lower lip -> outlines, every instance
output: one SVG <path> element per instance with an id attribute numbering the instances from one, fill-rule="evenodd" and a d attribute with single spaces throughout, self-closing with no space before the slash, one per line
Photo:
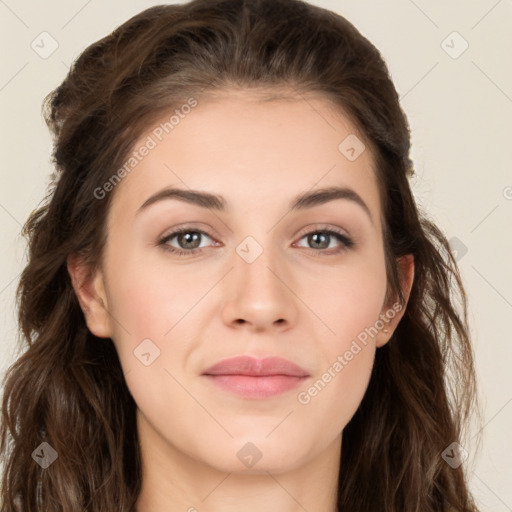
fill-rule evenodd
<path id="1" fill-rule="evenodd" d="M 307 377 L 301 377 L 280 375 L 264 376 L 228 375 L 206 375 L 210 381 L 222 389 L 240 396 L 244 398 L 253 398 L 257 399 L 268 398 L 284 393 L 300 386 Z"/>

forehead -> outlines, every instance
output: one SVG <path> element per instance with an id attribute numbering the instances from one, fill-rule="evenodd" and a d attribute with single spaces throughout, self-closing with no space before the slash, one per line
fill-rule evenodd
<path id="1" fill-rule="evenodd" d="M 300 96 L 293 91 L 251 91 L 232 89 L 197 98 L 195 106 L 162 113 L 161 119 L 152 125 L 133 146 L 133 151 L 140 153 L 136 163 L 117 186 L 112 208 L 126 213 L 138 209 L 150 195 L 165 187 L 175 187 L 205 191 L 226 197 L 226 211 L 247 211 L 277 204 L 281 207 L 299 194 L 313 189 L 337 186 L 350 187 L 363 197 L 377 220 L 379 216 L 380 204 L 372 154 L 363 136 L 342 110 L 326 98 L 319 95 Z"/>

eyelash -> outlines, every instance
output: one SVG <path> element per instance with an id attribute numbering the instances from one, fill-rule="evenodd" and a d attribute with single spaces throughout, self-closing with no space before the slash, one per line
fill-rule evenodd
<path id="1" fill-rule="evenodd" d="M 322 234 L 335 237 L 343 245 L 334 252 L 326 252 L 328 251 L 332 251 L 332 249 L 308 249 L 318 256 L 327 256 L 340 254 L 340 253 L 350 249 L 355 245 L 351 239 L 341 232 L 332 228 L 327 229 L 319 229 L 308 232 L 301 236 L 300 240 L 309 235 L 316 234 Z M 197 229 L 185 227 L 175 231 L 159 240 L 157 245 L 161 247 L 165 251 L 180 256 L 187 256 L 194 255 L 202 251 L 205 248 L 198 248 L 187 250 L 178 249 L 168 245 L 168 242 L 178 235 L 185 233 L 198 233 L 213 239 L 208 233 Z"/>

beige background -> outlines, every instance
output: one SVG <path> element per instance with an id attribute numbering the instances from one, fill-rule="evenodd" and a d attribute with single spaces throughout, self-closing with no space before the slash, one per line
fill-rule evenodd
<path id="1" fill-rule="evenodd" d="M 470 300 L 470 315 L 475 337 L 476 360 L 483 407 L 483 441 L 479 451 L 471 439 L 464 447 L 471 454 L 467 462 L 471 487 L 483 512 L 512 512 L 512 469 L 509 461 L 512 454 L 512 371 L 512 342 L 509 323 L 512 319 L 512 273 L 510 264 L 512 211 L 512 166 L 511 162 L 512 128 L 512 2 L 508 0 L 449 1 L 397 0 L 383 2 L 364 0 L 317 0 L 312 3 L 332 9 L 346 17 L 380 49 L 387 62 L 411 125 L 417 175 L 412 184 L 419 205 L 434 218 L 459 250 L 459 262 Z M 42 198 L 50 171 L 50 138 L 40 113 L 42 98 L 63 80 L 70 64 L 86 46 L 105 35 L 134 14 L 154 4 L 148 1 L 80 0 L 49 0 L 42 2 L 23 0 L 0 0 L 0 29 L 2 49 L 2 64 L 0 68 L 1 147 L 0 204 L 0 326 L 0 376 L 14 359 L 16 329 L 14 295 L 17 282 L 24 263 L 25 244 L 19 235 L 21 225 Z M 41 53 L 58 46 L 52 54 L 40 56 L 31 45 Z"/>

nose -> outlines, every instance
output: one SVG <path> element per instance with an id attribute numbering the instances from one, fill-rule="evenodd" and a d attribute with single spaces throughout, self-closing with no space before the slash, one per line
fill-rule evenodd
<path id="1" fill-rule="evenodd" d="M 226 279 L 223 292 L 225 299 L 222 312 L 223 321 L 232 328 L 245 329 L 255 332 L 260 332 L 269 330 L 280 331 L 286 330 L 295 324 L 298 314 L 297 308 L 299 300 L 293 292 L 294 284 L 289 270 L 273 251 L 265 249 L 254 261 L 250 262 L 241 257 L 235 252 L 233 256 L 233 268 Z"/>

